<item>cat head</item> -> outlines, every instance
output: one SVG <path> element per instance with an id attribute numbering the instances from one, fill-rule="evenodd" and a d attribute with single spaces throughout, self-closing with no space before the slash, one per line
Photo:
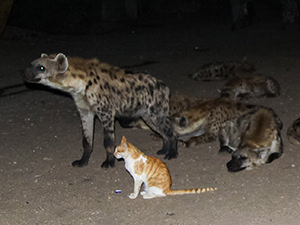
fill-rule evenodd
<path id="1" fill-rule="evenodd" d="M 125 158 L 128 154 L 128 143 L 125 137 L 126 136 L 123 136 L 121 142 L 118 146 L 117 145 L 115 149 L 114 156 L 118 159 Z"/>

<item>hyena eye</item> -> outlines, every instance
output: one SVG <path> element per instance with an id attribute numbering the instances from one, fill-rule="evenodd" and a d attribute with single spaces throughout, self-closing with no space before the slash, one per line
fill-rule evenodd
<path id="1" fill-rule="evenodd" d="M 46 68 L 45 67 L 41 65 L 41 66 L 38 67 L 38 69 L 42 72 L 44 72 Z"/>
<path id="2" fill-rule="evenodd" d="M 246 156 L 242 156 L 244 155 L 240 156 L 241 161 L 242 160 L 246 160 L 248 157 Z"/>

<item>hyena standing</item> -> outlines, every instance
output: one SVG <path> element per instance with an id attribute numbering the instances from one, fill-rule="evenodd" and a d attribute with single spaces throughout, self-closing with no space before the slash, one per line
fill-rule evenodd
<path id="1" fill-rule="evenodd" d="M 103 125 L 104 131 L 104 144 L 107 154 L 106 160 L 102 163 L 102 167 L 113 167 L 115 161 L 113 155 L 115 144 L 115 134 L 114 130 L 115 118 L 131 118 L 135 119 L 142 118 L 151 128 L 162 136 L 163 140 L 163 147 L 157 154 L 165 154 L 165 158 L 169 159 L 177 157 L 177 138 L 174 136 L 172 127 L 169 120 L 169 88 L 162 82 L 147 74 L 138 73 L 136 74 L 126 74 L 124 70 L 106 63 L 100 62 L 96 59 L 85 59 L 77 57 L 66 57 L 63 53 L 55 55 L 42 54 L 41 57 L 35 60 L 31 63 L 31 67 L 26 69 L 25 74 L 25 82 L 37 83 L 61 90 L 70 94 L 73 98 L 82 121 L 83 137 L 83 145 L 84 151 L 81 159 L 73 162 L 73 166 L 81 167 L 87 165 L 93 149 L 94 117 L 97 116 Z"/>

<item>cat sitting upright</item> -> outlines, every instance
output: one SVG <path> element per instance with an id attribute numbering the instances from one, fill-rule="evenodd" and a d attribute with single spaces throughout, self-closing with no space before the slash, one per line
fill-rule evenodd
<path id="1" fill-rule="evenodd" d="M 170 174 L 166 164 L 159 159 L 151 156 L 147 156 L 126 140 L 127 139 L 123 136 L 121 143 L 117 146 L 115 150 L 114 155 L 117 159 L 123 158 L 125 162 L 125 167 L 134 179 L 134 192 L 129 195 L 129 199 L 135 199 L 138 195 L 142 184 L 145 184 L 144 191 L 140 192 L 144 199 L 149 199 L 157 197 L 163 197 L 167 195 L 174 195 L 191 194 L 207 192 L 216 190 L 216 188 L 199 188 L 195 189 L 175 190 L 171 190 L 171 185 L 172 183 Z"/>

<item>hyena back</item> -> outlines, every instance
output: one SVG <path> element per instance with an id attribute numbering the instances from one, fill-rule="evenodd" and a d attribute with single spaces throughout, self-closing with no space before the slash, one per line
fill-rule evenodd
<path id="1" fill-rule="evenodd" d="M 67 57 L 61 53 L 50 56 L 43 54 L 31 63 L 31 67 L 26 69 L 25 74 L 25 82 L 37 83 L 61 90 L 70 94 L 73 98 L 81 118 L 83 134 L 83 145 L 84 151 L 81 159 L 73 162 L 73 166 L 81 167 L 87 165 L 91 154 L 93 150 L 94 118 L 96 115 L 102 124 L 104 131 L 104 145 L 107 155 L 106 160 L 103 162 L 102 167 L 114 166 L 114 159 L 113 155 L 115 143 L 115 134 L 114 130 L 115 118 L 142 118 L 151 128 L 162 136 L 163 140 L 163 148 L 157 153 L 164 154 L 166 158 L 170 159 L 177 156 L 177 140 L 173 133 L 173 130 L 169 120 L 169 89 L 165 84 L 150 75 L 141 73 L 131 74 L 127 74 L 124 70 L 106 63 L 101 62 L 97 59 L 85 59 L 77 57 Z"/>

